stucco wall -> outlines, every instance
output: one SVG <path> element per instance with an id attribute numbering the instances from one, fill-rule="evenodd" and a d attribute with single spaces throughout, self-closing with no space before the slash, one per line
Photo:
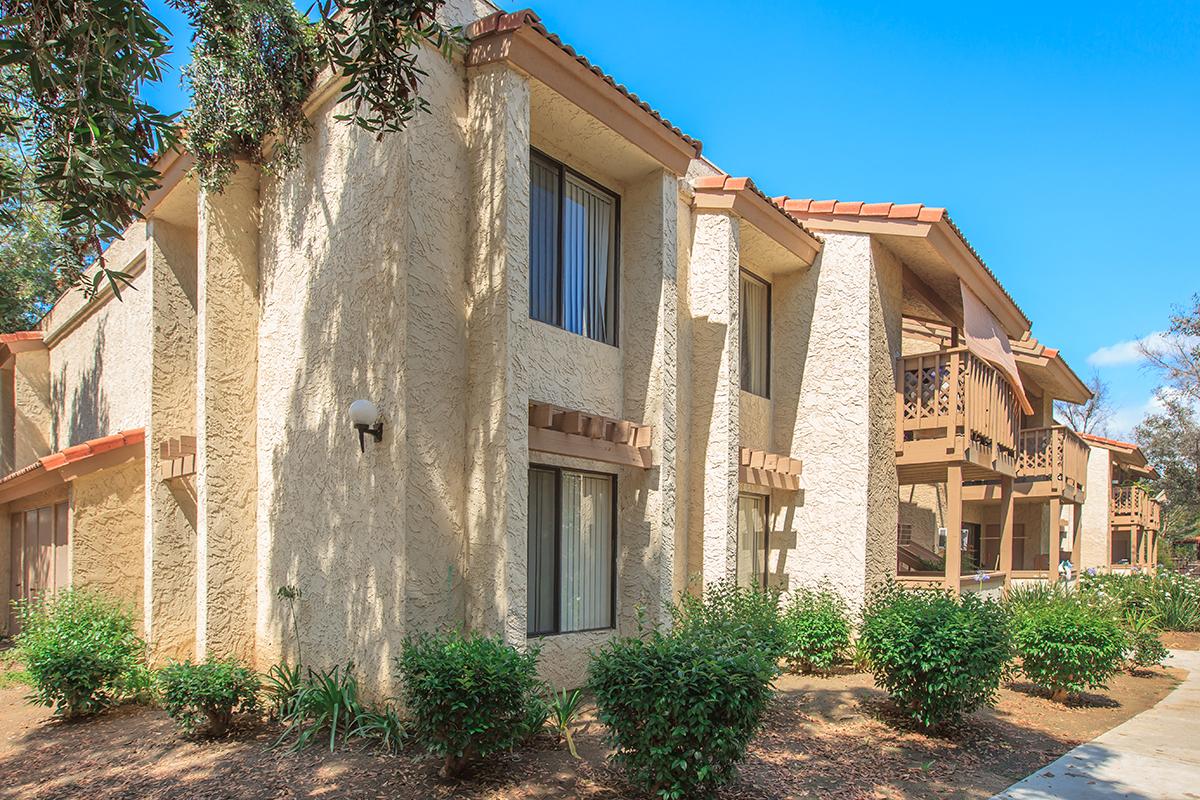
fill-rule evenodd
<path id="1" fill-rule="evenodd" d="M 135 275 L 131 287 L 122 290 L 120 301 L 114 297 L 94 299 L 97 309 L 77 324 L 70 322 L 77 312 L 86 312 L 82 292 L 74 289 L 62 298 L 44 322 L 49 350 L 50 395 L 53 413 L 50 448 L 56 450 L 94 438 L 147 424 L 151 342 L 150 331 L 151 297 L 143 279 L 146 224 L 140 222 L 130 226 L 122 240 L 115 241 L 105 252 L 109 268 Z"/>
<path id="2" fill-rule="evenodd" d="M 50 356 L 46 350 L 38 349 L 15 354 L 11 373 L 13 436 L 12 460 L 14 469 L 19 469 L 57 449 L 54 445 L 54 414 L 52 400 L 53 395 L 50 372 Z"/>
<path id="3" fill-rule="evenodd" d="M 147 452 L 158 455 L 161 445 L 169 439 L 196 434 L 197 290 L 197 230 L 153 220 L 149 227 L 145 278 L 151 295 L 151 380 L 145 390 L 150 411 L 146 427 Z M 163 460 L 154 456 L 145 460 L 146 502 L 144 528 L 144 626 L 153 659 L 180 658 L 194 655 L 196 642 L 196 588 L 197 512 L 195 476 L 164 481 Z"/>
<path id="4" fill-rule="evenodd" d="M 1111 484 L 1111 452 L 1104 448 L 1092 446 L 1090 450 L 1087 472 L 1087 495 L 1081 511 L 1080 552 L 1080 569 L 1105 566 L 1109 563 L 1109 535 Z"/>
<path id="5" fill-rule="evenodd" d="M 796 558 L 790 559 L 785 571 L 792 586 L 826 581 L 841 590 L 854 607 L 861 605 L 869 586 L 894 572 L 897 490 L 894 462 L 894 354 L 900 350 L 900 263 L 865 235 L 828 233 L 815 265 L 798 276 L 792 302 L 775 304 L 777 327 L 789 334 L 775 336 L 777 362 L 804 365 L 794 405 L 781 393 L 774 398 L 777 409 L 794 407 L 793 435 L 803 461 L 806 488 L 802 504 L 793 509 Z"/>
<path id="6" fill-rule="evenodd" d="M 143 617 L 143 544 L 145 499 L 144 462 L 141 457 L 76 478 L 71 485 L 71 566 L 73 586 L 95 589 L 130 606 L 141 629 Z"/>

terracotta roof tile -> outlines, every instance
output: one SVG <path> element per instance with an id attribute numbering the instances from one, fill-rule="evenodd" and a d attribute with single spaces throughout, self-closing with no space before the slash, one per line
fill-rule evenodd
<path id="1" fill-rule="evenodd" d="M 801 230 L 809 237 L 820 243 L 822 239 L 804 226 L 801 221 L 786 212 L 777 198 L 768 197 L 749 177 L 732 177 L 724 175 L 696 177 L 692 181 L 693 189 L 700 190 L 748 191 L 759 197 L 778 210 L 788 222 L 794 225 Z"/>
<path id="2" fill-rule="evenodd" d="M 0 484 L 4 483 L 37 470 L 50 471 L 109 451 L 145 442 L 145 431 L 141 428 L 123 431 L 116 434 L 89 440 L 43 457 L 29 465 L 0 478 Z"/>
<path id="3" fill-rule="evenodd" d="M 527 26 L 541 35 L 595 75 L 599 77 L 693 148 L 697 156 L 702 152 L 702 145 L 700 141 L 685 134 L 627 88 L 577 52 L 574 48 L 566 44 L 556 35 L 548 31 L 536 13 L 530 9 L 524 9 L 511 13 L 497 12 L 474 22 L 466 29 L 469 39 L 476 40 L 492 34 L 514 31 Z"/>
<path id="4" fill-rule="evenodd" d="M 784 196 L 775 200 L 790 213 L 833 216 L 884 217 L 900 220 L 911 219 L 923 222 L 946 222 L 951 229 L 992 279 L 1006 297 L 1028 322 L 1028 317 L 950 216 L 944 207 L 931 207 L 920 204 L 870 203 L 850 203 L 833 200 L 818 201 L 810 200 L 796 200 Z"/>
<path id="5" fill-rule="evenodd" d="M 40 341 L 43 337 L 42 331 L 20 331 L 6 334 L 0 334 L 0 344 L 6 344 L 14 342 L 27 341 Z"/>

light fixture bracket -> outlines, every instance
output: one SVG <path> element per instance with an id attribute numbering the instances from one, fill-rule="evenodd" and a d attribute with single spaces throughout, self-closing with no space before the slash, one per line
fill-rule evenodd
<path id="1" fill-rule="evenodd" d="M 360 451 L 365 453 L 365 438 L 367 434 L 371 435 L 377 443 L 382 440 L 383 432 L 383 424 L 381 420 L 373 425 L 369 425 L 362 423 L 356 423 L 354 426 L 357 431 L 360 444 Z"/>

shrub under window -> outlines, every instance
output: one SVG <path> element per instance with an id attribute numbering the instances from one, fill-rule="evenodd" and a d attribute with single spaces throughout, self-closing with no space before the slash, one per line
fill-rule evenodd
<path id="1" fill-rule="evenodd" d="M 406 640 L 398 665 L 405 707 L 411 719 L 413 737 L 431 753 L 443 758 L 446 775 L 458 775 L 472 758 L 485 757 L 514 745 L 544 725 L 548 711 L 542 696 L 544 688 L 537 676 L 537 648 L 523 653 L 497 639 L 458 632 L 413 635 Z"/>
<path id="2" fill-rule="evenodd" d="M 818 589 L 801 589 L 794 591 L 782 616 L 782 624 L 786 661 L 792 670 L 805 673 L 816 672 L 826 673 L 844 658 L 851 645 L 851 625 L 845 602 L 831 588 L 823 587 Z"/>
<path id="3" fill-rule="evenodd" d="M 728 636 L 725 628 L 698 625 L 666 634 L 657 631 L 646 639 L 624 638 L 611 641 L 594 656 L 589 668 L 589 688 L 594 692 L 601 722 L 607 725 L 616 756 L 633 782 L 665 800 L 708 796 L 734 776 L 737 764 L 743 760 L 749 742 L 761 724 L 762 714 L 771 695 L 771 681 L 777 672 L 775 661 L 762 649 L 747 646 L 746 640 Z"/>

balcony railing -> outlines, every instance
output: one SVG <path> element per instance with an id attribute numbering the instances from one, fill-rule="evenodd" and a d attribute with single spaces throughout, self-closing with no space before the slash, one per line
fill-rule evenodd
<path id="1" fill-rule="evenodd" d="M 1151 498 L 1149 502 L 1149 515 L 1147 527 L 1153 530 L 1157 531 L 1161 530 L 1161 504 L 1156 500 Z"/>
<path id="2" fill-rule="evenodd" d="M 1111 514 L 1111 522 L 1113 526 L 1122 527 L 1130 526 L 1151 527 L 1151 507 L 1158 504 L 1151 499 L 1147 491 L 1138 485 L 1130 484 L 1113 486 L 1112 491 Z"/>
<path id="3" fill-rule="evenodd" d="M 964 347 L 900 357 L 897 372 L 897 463 L 910 465 L 958 461 L 971 462 L 992 470 L 1014 474 L 1020 411 L 1013 389 L 999 371 Z"/>
<path id="4" fill-rule="evenodd" d="M 1017 478 L 1047 483 L 1050 493 L 1068 496 L 1077 502 L 1083 502 L 1089 452 L 1089 447 L 1072 429 L 1062 426 L 1023 429 L 1020 431 L 1017 461 Z"/>

